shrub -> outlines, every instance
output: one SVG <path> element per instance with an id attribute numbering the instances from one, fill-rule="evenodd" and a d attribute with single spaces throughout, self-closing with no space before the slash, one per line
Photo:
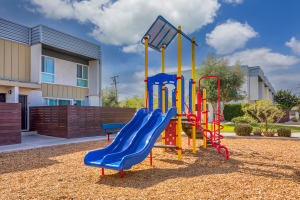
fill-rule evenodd
<path id="1" fill-rule="evenodd" d="M 291 137 L 291 129 L 289 128 L 280 128 L 278 129 L 277 130 L 278 136 L 281 137 Z"/>
<path id="2" fill-rule="evenodd" d="M 239 117 L 244 115 L 244 111 L 243 113 L 241 104 L 226 104 L 224 108 L 223 115 L 224 113 L 224 118 L 226 121 L 230 121 L 234 118 Z"/>
<path id="3" fill-rule="evenodd" d="M 232 122 L 237 123 L 242 123 L 251 124 L 255 122 L 255 121 L 248 117 L 244 116 L 238 116 L 240 117 L 236 117 L 231 120 Z"/>
<path id="4" fill-rule="evenodd" d="M 291 120 L 291 121 L 296 122 L 298 122 L 298 119 L 296 117 L 292 117 Z"/>
<path id="5" fill-rule="evenodd" d="M 264 136 L 269 137 L 274 137 L 275 133 L 275 130 L 268 129 L 270 130 L 266 130 L 263 132 Z"/>
<path id="6" fill-rule="evenodd" d="M 235 126 L 234 130 L 236 134 L 236 135 L 241 136 L 250 136 L 251 133 L 253 128 L 252 127 L 251 125 L 247 124 L 239 124 Z"/>
<path id="7" fill-rule="evenodd" d="M 257 128 L 255 128 L 253 132 L 254 135 L 257 136 L 262 136 L 262 132 L 261 129 Z"/>

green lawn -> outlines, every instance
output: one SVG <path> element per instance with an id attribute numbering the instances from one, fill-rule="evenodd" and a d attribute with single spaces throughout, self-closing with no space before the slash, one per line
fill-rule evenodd
<path id="1" fill-rule="evenodd" d="M 297 126 L 280 125 L 275 125 L 271 127 L 281 128 L 283 127 L 287 128 L 290 128 L 292 132 L 300 132 L 300 126 L 296 127 Z M 223 124 L 224 128 L 221 132 L 234 132 L 234 129 L 235 125 L 233 124 Z M 253 125 L 253 128 L 258 127 L 257 125 Z"/>

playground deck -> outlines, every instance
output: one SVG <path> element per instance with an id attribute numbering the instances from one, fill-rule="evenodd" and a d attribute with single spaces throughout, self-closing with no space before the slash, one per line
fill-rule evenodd
<path id="1" fill-rule="evenodd" d="M 82 159 L 87 152 L 107 145 L 105 140 L 49 147 L 31 150 L 0 154 L 0 199 L 134 199 L 198 199 L 202 198 L 223 199 L 259 198 L 264 199 L 299 199 L 300 195 L 300 140 L 276 140 L 232 139 L 225 138 L 223 142 L 230 149 L 231 155 L 230 160 L 225 160 L 214 148 L 198 151 L 196 155 L 191 154 L 191 148 L 186 150 L 187 138 L 183 136 L 183 162 L 177 161 L 177 152 L 167 152 L 163 153 L 161 149 L 153 149 L 153 167 L 149 167 L 149 159 L 135 166 L 130 170 L 125 172 L 123 180 L 118 172 L 110 170 L 105 170 L 105 176 L 101 176 L 101 169 L 84 166 Z"/>

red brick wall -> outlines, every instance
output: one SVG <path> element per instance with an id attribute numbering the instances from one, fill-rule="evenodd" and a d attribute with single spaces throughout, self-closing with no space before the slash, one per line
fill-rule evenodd
<path id="1" fill-rule="evenodd" d="M 21 104 L 17 103 L 0 103 L 0 145 L 5 145 L 12 144 L 21 143 Z"/>
<path id="2" fill-rule="evenodd" d="M 129 122 L 135 113 L 135 109 L 129 108 L 96 107 L 90 106 L 45 106 L 41 107 L 30 107 L 30 129 L 38 131 L 39 134 L 47 135 L 51 136 L 68 138 L 83 137 L 101 135 L 105 135 L 101 127 L 102 123 L 117 123 L 122 122 L 126 123 Z"/>

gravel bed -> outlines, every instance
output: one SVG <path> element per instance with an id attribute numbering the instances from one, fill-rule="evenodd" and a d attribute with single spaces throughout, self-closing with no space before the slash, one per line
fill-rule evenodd
<path id="1" fill-rule="evenodd" d="M 101 169 L 83 165 L 83 157 L 88 151 L 106 146 L 107 141 L 97 141 L 28 150 L 10 153 L 0 153 L 0 199 L 112 199 L 236 199 L 300 199 L 300 141 L 276 140 L 233 139 L 229 138 L 224 139 L 223 143 L 228 147 L 231 153 L 230 160 L 226 160 L 212 148 L 198 150 L 196 155 L 191 154 L 191 147 L 187 147 L 187 138 L 183 136 L 184 148 L 182 162 L 177 161 L 177 153 L 173 151 L 162 152 L 162 149 L 153 149 L 153 167 L 149 166 L 149 158 L 124 173 L 124 178 L 120 179 L 120 173 L 112 170 L 105 170 L 105 175 L 101 177 Z M 198 146 L 202 144 L 198 140 Z"/>

